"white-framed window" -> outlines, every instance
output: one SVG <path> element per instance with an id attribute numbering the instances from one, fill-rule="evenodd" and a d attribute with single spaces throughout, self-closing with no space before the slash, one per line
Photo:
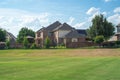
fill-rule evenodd
<path id="1" fill-rule="evenodd" d="M 78 42 L 78 39 L 76 38 L 72 38 L 72 42 Z"/>

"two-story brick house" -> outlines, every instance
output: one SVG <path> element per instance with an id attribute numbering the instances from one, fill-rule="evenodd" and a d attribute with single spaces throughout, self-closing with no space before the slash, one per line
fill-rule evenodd
<path id="1" fill-rule="evenodd" d="M 117 33 L 111 37 L 108 41 L 110 42 L 114 41 L 112 42 L 116 41 L 120 41 L 120 25 L 119 23 L 116 27 L 117 29 Z"/>
<path id="2" fill-rule="evenodd" d="M 117 31 L 116 36 L 117 36 L 117 40 L 120 41 L 120 24 L 119 24 L 115 27 L 117 27 Z"/>
<path id="3" fill-rule="evenodd" d="M 44 44 L 46 37 L 49 37 L 51 41 L 51 44 L 52 46 L 64 44 L 69 47 L 78 47 L 78 44 L 84 42 L 86 42 L 86 38 L 85 34 L 80 34 L 77 30 L 66 23 L 61 24 L 59 21 L 57 21 L 52 24 L 46 27 L 41 28 L 41 29 L 36 32 L 36 44 L 41 47 L 45 46 L 44 45 Z M 73 44 L 74 43 L 76 44 Z"/>

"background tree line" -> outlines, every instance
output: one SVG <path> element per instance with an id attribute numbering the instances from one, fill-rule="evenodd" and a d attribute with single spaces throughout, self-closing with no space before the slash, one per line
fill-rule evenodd
<path id="1" fill-rule="evenodd" d="M 100 15 L 96 15 L 92 20 L 92 24 L 89 28 L 88 30 L 87 28 L 87 34 L 90 39 L 93 39 L 91 40 L 99 44 L 103 42 L 105 39 L 105 41 L 109 39 L 113 34 L 114 36 L 115 31 L 114 33 L 115 30 L 114 25 L 110 22 L 108 22 L 106 18 L 101 14 Z"/>

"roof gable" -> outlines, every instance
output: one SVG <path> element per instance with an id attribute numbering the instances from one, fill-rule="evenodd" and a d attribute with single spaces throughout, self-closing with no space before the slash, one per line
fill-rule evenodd
<path id="1" fill-rule="evenodd" d="M 46 29 L 44 28 L 46 27 L 43 27 L 40 29 L 35 33 L 41 32 Z"/>
<path id="2" fill-rule="evenodd" d="M 57 21 L 52 24 L 46 27 L 46 30 L 51 31 L 55 29 L 56 28 L 62 24 L 58 21 Z"/>
<path id="3" fill-rule="evenodd" d="M 16 38 L 12 33 L 8 32 L 6 32 L 6 37 L 10 39 L 10 44 L 14 44 L 16 42 Z"/>
<path id="4" fill-rule="evenodd" d="M 60 30 L 71 30 L 75 28 L 73 28 L 69 25 L 66 23 L 64 23 L 62 24 L 53 30 L 53 31 Z"/>

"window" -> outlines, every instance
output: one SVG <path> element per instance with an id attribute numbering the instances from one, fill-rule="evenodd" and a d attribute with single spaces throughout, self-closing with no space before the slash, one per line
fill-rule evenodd
<path id="1" fill-rule="evenodd" d="M 40 37 L 41 35 L 41 33 L 39 31 L 37 34 L 37 37 Z"/>
<path id="2" fill-rule="evenodd" d="M 76 38 L 72 38 L 72 42 L 78 42 L 78 39 Z"/>

